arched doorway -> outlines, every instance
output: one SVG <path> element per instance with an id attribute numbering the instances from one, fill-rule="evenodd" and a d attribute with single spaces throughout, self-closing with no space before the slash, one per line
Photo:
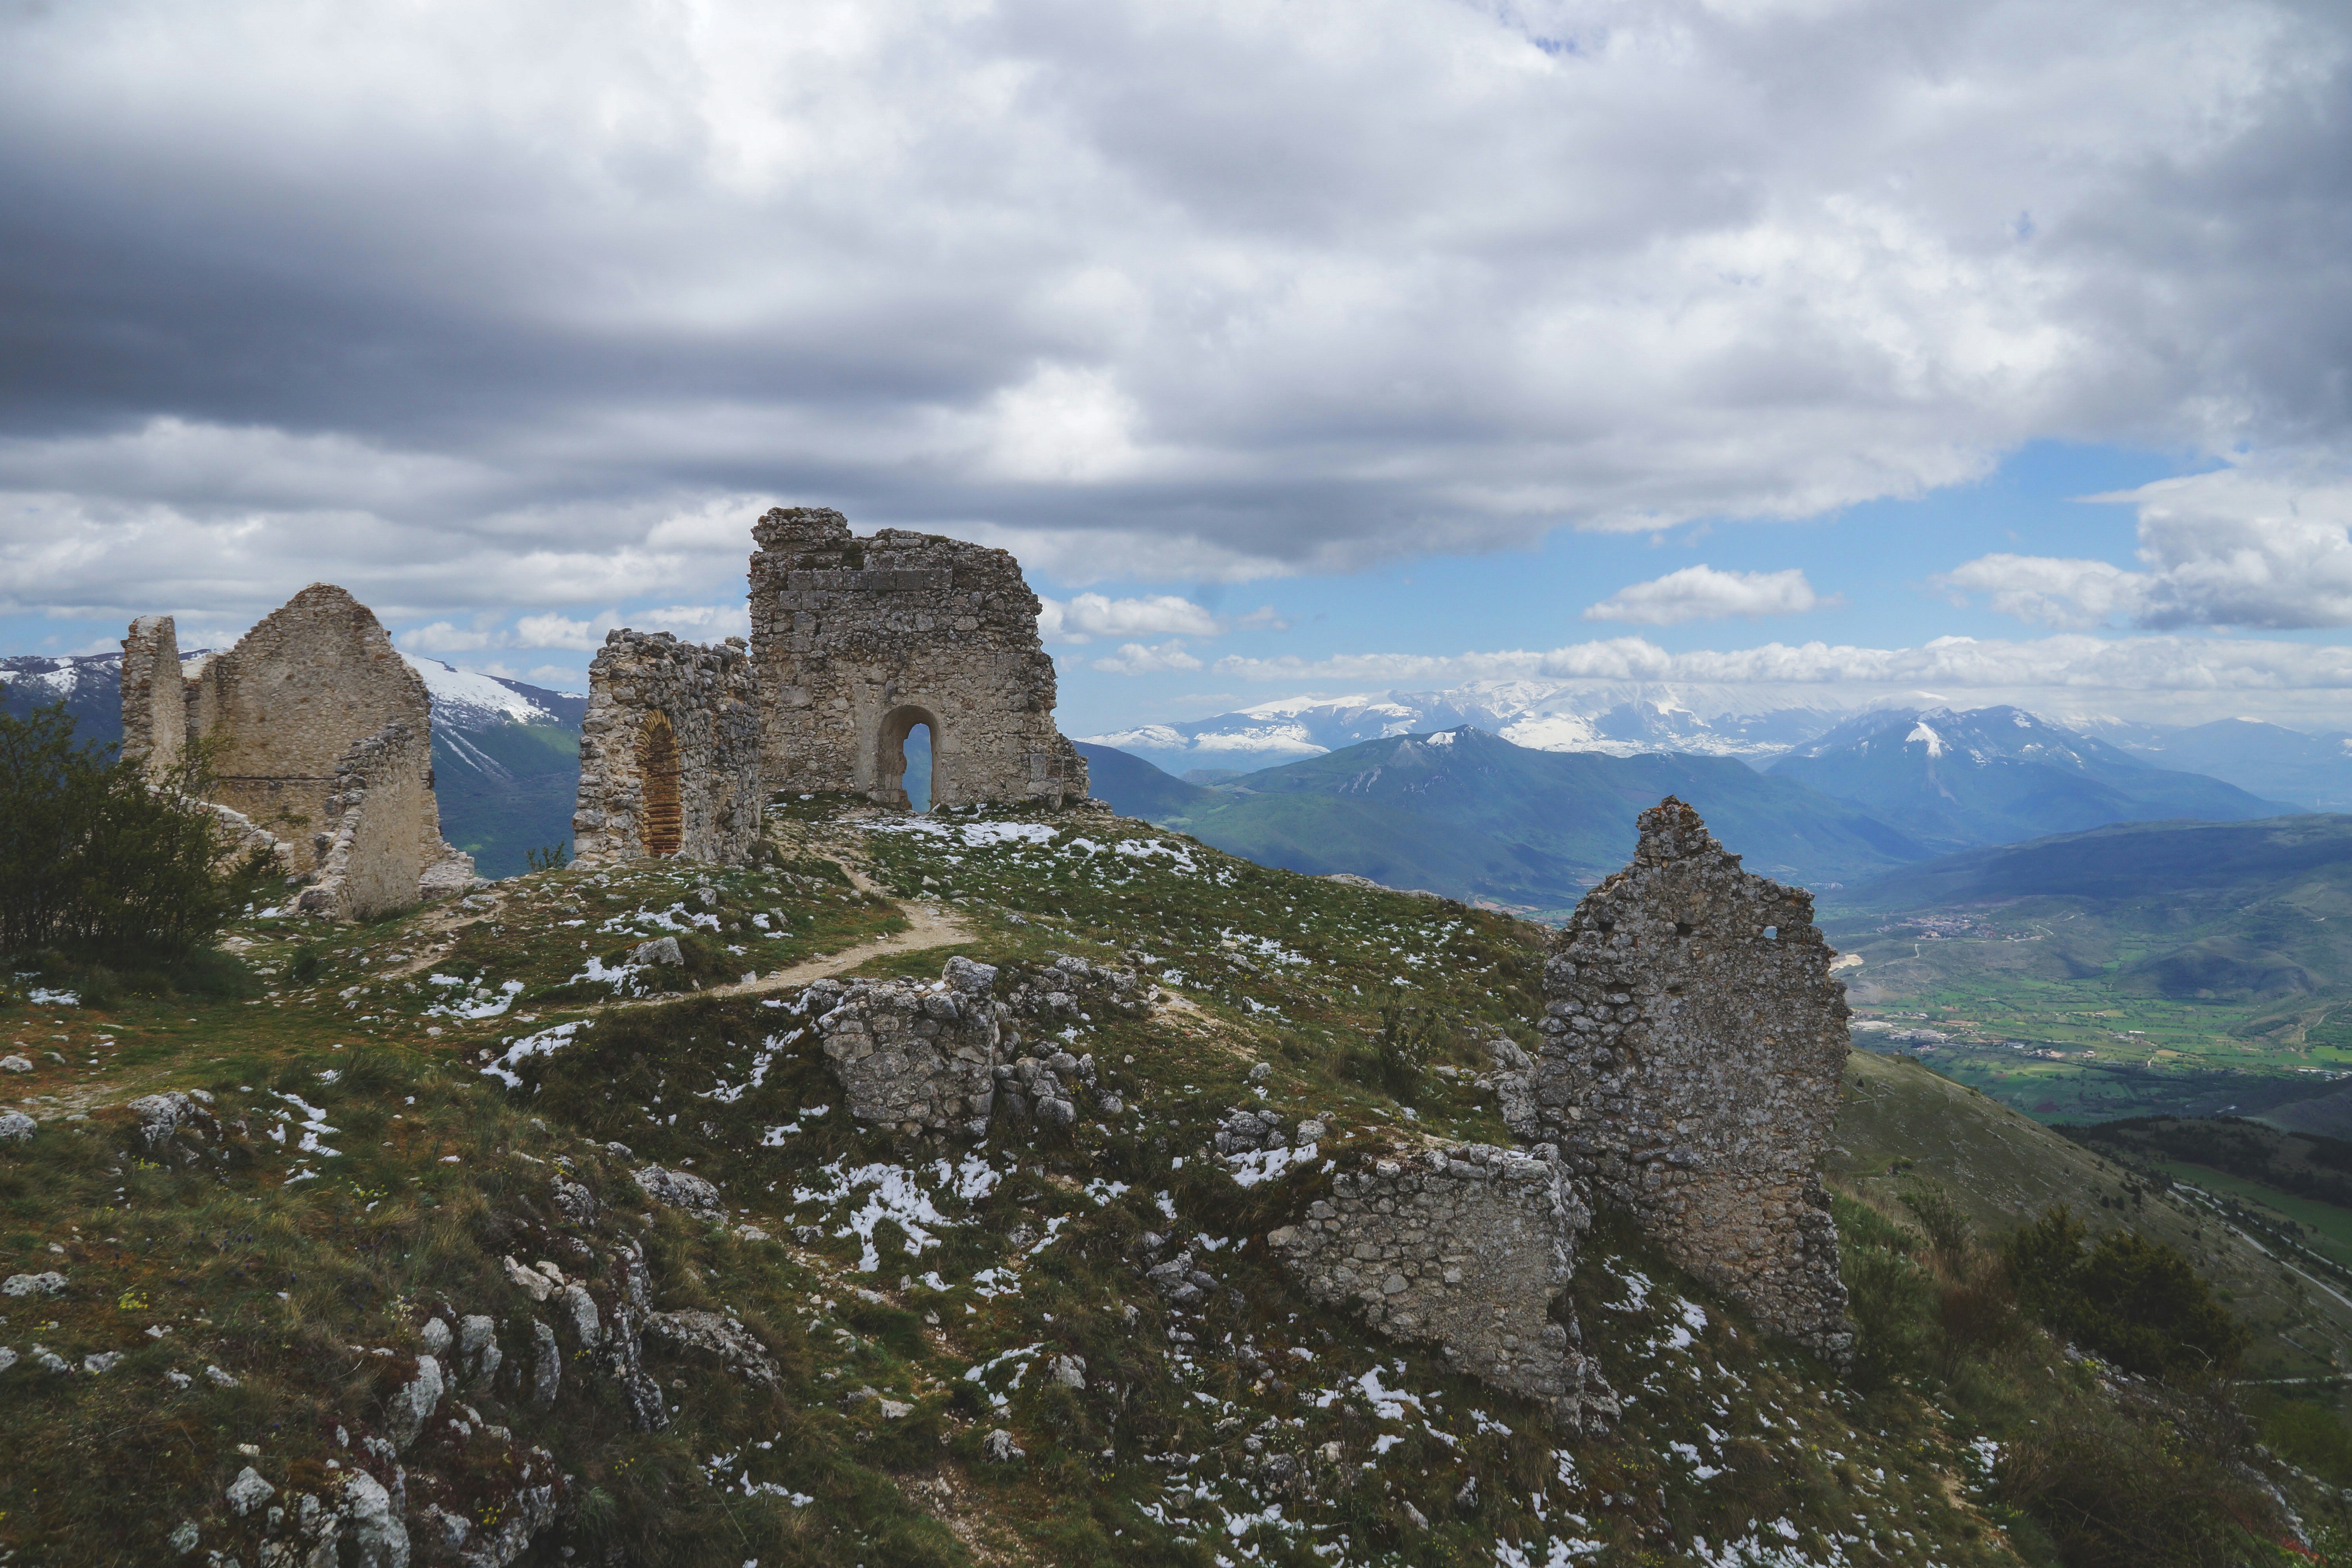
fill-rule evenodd
<path id="1" fill-rule="evenodd" d="M 881 803 L 923 811 L 940 795 L 940 726 L 934 714 L 916 705 L 903 705 L 886 715 L 877 732 L 875 798 Z M 918 737 L 910 747 L 910 737 Z"/>
<path id="2" fill-rule="evenodd" d="M 649 856 L 670 856 L 678 853 L 682 844 L 682 812 L 680 799 L 680 757 L 676 737 L 666 716 L 656 711 L 647 717 L 637 740 L 636 759 L 641 797 L 638 824 L 642 849 Z"/>

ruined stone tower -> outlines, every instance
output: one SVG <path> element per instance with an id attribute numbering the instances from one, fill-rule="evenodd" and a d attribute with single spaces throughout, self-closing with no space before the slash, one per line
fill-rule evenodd
<path id="1" fill-rule="evenodd" d="M 931 800 L 948 806 L 989 802 L 1036 802 L 1055 806 L 1087 795 L 1086 763 L 1055 725 L 1056 675 L 1036 633 L 1037 600 L 1007 552 L 938 536 L 890 530 L 859 539 L 837 510 L 773 509 L 758 521 L 750 571 L 751 647 L 759 676 L 765 779 L 771 790 L 853 792 L 888 805 L 906 805 L 904 742 L 916 724 L 929 726 L 932 742 Z"/>
<path id="2" fill-rule="evenodd" d="M 211 799 L 275 835 L 289 869 L 311 879 L 299 899 L 303 909 L 358 919 L 466 888 L 473 877 L 472 862 L 442 840 L 431 765 L 429 693 L 370 610 L 340 587 L 314 583 L 254 626 L 233 648 L 184 670 L 172 616 L 140 616 L 124 639 L 122 693 L 123 755 L 160 775 L 199 738 L 217 745 Z"/>
<path id="3" fill-rule="evenodd" d="M 673 856 L 719 863 L 740 862 L 758 840 L 762 800 L 759 711 L 751 660 L 740 638 L 716 647 L 681 642 L 668 633 L 646 634 L 613 630 L 590 668 L 590 702 L 582 730 L 580 786 L 573 825 L 573 855 L 578 864 L 604 864 L 641 856 Z"/>
<path id="4" fill-rule="evenodd" d="M 1670 796 L 1641 816 L 1634 859 L 1588 895 L 1556 940 L 1547 963 L 1544 1042 L 1527 1081 L 1507 1099 L 1506 1115 L 1520 1138 L 1555 1142 L 1601 1197 L 1626 1207 L 1682 1267 L 1747 1304 L 1764 1326 L 1840 1359 L 1851 1350 L 1833 1226 L 1818 1174 L 1820 1153 L 1837 1109 L 1848 1037 L 1843 986 L 1829 975 L 1831 952 L 1812 921 L 1811 894 L 1744 872 L 1689 806 Z"/>

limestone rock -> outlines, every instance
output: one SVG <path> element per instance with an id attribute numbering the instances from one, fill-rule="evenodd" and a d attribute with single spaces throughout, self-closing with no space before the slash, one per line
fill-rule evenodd
<path id="1" fill-rule="evenodd" d="M 33 1063 L 24 1057 L 12 1054 L 0 1058 L 0 1071 L 21 1074 L 29 1073 L 34 1070 Z"/>
<path id="2" fill-rule="evenodd" d="M 385 1401 L 385 1427 L 396 1450 L 405 1451 L 415 1441 L 438 1405 L 446 1388 L 437 1360 L 429 1354 L 417 1357 L 415 1375 Z"/>
<path id="3" fill-rule="evenodd" d="M 352 1551 L 347 1561 L 355 1568 L 408 1568 L 411 1558 L 411 1543 L 407 1527 L 398 1514 L 390 1492 L 366 1470 L 352 1470 L 342 1484 L 338 1505 L 344 1540 L 352 1543 Z"/>
<path id="4" fill-rule="evenodd" d="M 502 1267 L 509 1281 L 530 1296 L 535 1302 L 544 1302 L 557 1287 L 559 1281 L 541 1270 L 527 1268 L 509 1256 L 502 1258 Z"/>
<path id="5" fill-rule="evenodd" d="M 37 1123 L 32 1117 L 12 1110 L 0 1112 L 0 1142 L 22 1142 L 30 1139 L 37 1130 Z"/>
<path id="6" fill-rule="evenodd" d="M 633 1180 L 651 1200 L 709 1218 L 723 1218 L 724 1205 L 718 1187 L 698 1176 L 651 1164 L 633 1172 Z"/>
<path id="7" fill-rule="evenodd" d="M 682 1351 L 696 1352 L 719 1360 L 730 1373 L 762 1386 L 773 1386 L 780 1370 L 762 1344 L 740 1323 L 721 1314 L 700 1310 L 652 1312 L 646 1320 L 645 1331 L 650 1337 Z"/>
<path id="8" fill-rule="evenodd" d="M 15 1298 L 32 1296 L 55 1296 L 62 1294 L 68 1287 L 68 1280 L 63 1274 L 54 1271 L 14 1275 L 0 1282 L 0 1296 Z"/>
<path id="9" fill-rule="evenodd" d="M 217 1125 L 207 1109 L 213 1097 L 205 1090 L 171 1091 L 137 1098 L 128 1102 L 127 1108 L 140 1118 L 139 1135 L 151 1151 L 168 1142 L 183 1128 L 193 1128 L 202 1131 Z"/>
<path id="10" fill-rule="evenodd" d="M 635 966 L 682 967 L 685 963 L 684 954 L 675 935 L 656 939 L 638 944 L 630 951 L 627 962 Z"/>
<path id="11" fill-rule="evenodd" d="M 201 1529 L 192 1521 L 183 1521 L 167 1538 L 167 1544 L 175 1555 L 184 1556 L 194 1551 L 201 1542 Z"/>
<path id="12" fill-rule="evenodd" d="M 1552 1318 L 1553 1305 L 1571 1279 L 1579 1237 L 1590 1225 L 1590 1213 L 1557 1155 L 1465 1143 L 1375 1162 L 1369 1168 L 1336 1173 L 1328 1199 L 1318 1199 L 1299 1222 L 1269 1234 L 1268 1247 L 1317 1301 L 1352 1307 L 1372 1326 L 1396 1338 L 1434 1343 L 1451 1365 L 1499 1388 L 1547 1401 L 1561 1424 L 1574 1430 L 1614 1411 L 1597 1370 L 1574 1348 L 1569 1329 Z"/>
<path id="13" fill-rule="evenodd" d="M 562 1358 L 554 1332 L 545 1322 L 533 1319 L 531 1325 L 533 1346 L 529 1405 L 535 1412 L 543 1413 L 551 1407 L 560 1391 L 562 1373 Z"/>
<path id="14" fill-rule="evenodd" d="M 1834 1229 L 1817 1168 L 1839 1102 L 1850 1016 L 1806 893 L 1743 871 L 1689 806 L 1671 797 L 1643 814 L 1633 861 L 1590 893 L 1555 940 L 1545 971 L 1547 1009 L 1528 1100 L 1510 1111 L 1517 1136 L 1557 1142 L 1573 1168 L 1633 1215 L 1682 1267 L 1746 1305 L 1764 1326 L 1838 1360 L 1851 1352 Z"/>
<path id="15" fill-rule="evenodd" d="M 1008 1429 L 995 1428 L 986 1434 L 982 1440 L 982 1453 L 988 1459 L 1001 1463 L 1010 1462 L 1025 1457 L 1025 1450 L 1019 1446 Z"/>
<path id="16" fill-rule="evenodd" d="M 265 1479 L 250 1466 L 247 1466 L 226 1489 L 225 1497 L 232 1511 L 239 1517 L 247 1516 L 276 1494 L 276 1489 Z"/>

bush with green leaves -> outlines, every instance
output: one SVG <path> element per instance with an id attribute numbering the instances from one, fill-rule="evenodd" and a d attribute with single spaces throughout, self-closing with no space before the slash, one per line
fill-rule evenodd
<path id="1" fill-rule="evenodd" d="M 2129 1231 L 2115 1231 L 2090 1247 L 2087 1227 L 2062 1204 L 2009 1236 L 2002 1249 L 2021 1302 L 2054 1332 L 2126 1371 L 2149 1376 L 2176 1377 L 2233 1369 L 2250 1342 L 2250 1335 L 2212 1296 L 2209 1285 L 2178 1250 Z"/>
<path id="2" fill-rule="evenodd" d="M 76 740 L 73 721 L 60 702 L 20 719 L 0 713 L 0 952 L 22 956 L 51 952 L 75 962 L 135 965 L 173 963 L 209 944 L 226 922 L 254 900 L 280 868 L 264 852 L 236 854 L 219 819 L 202 799 L 211 777 L 206 748 L 196 746 L 156 777 Z"/>

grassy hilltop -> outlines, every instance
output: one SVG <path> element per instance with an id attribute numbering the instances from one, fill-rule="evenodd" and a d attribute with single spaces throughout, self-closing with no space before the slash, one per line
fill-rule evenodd
<path id="1" fill-rule="evenodd" d="M 40 1129 L 0 1148 L 0 1274 L 62 1278 L 2 1301 L 0 1563 L 260 1563 L 298 1532 L 322 1563 L 384 1561 L 373 1488 L 406 1510 L 413 1563 L 2039 1563 L 2306 1562 L 2344 1521 L 2335 1485 L 2252 1447 L 2255 1434 L 2208 1383 L 2141 1379 L 2067 1352 L 1987 1281 L 1997 1234 L 2063 1197 L 2095 1222 L 2176 1237 L 2245 1324 L 2252 1376 L 2326 1376 L 2346 1353 L 2352 1312 L 2263 1253 L 2261 1238 L 1916 1067 L 1856 1057 L 1832 1174 L 1865 1355 L 1852 1377 L 1760 1334 L 1602 1214 L 1570 1292 L 1584 1340 L 1625 1406 L 1613 1433 L 1564 1436 L 1538 1410 L 1304 1299 L 1259 1239 L 1313 1198 L 1328 1163 L 1237 1171 L 1208 1142 L 1235 1106 L 1322 1121 L 1324 1163 L 1444 1139 L 1508 1140 L 1479 1077 L 1496 1033 L 1534 1045 L 1544 930 L 1496 911 L 1260 868 L 1167 830 L 1096 812 L 888 816 L 841 799 L 780 802 L 761 865 L 542 870 L 456 904 L 352 928 L 256 913 L 229 934 L 235 966 L 162 991 L 62 963 L 0 1009 L 0 1047 L 26 1064 L 0 1088 Z M 1027 1049 L 1090 1053 L 1125 1108 L 1058 1131 L 999 1125 L 984 1143 L 898 1137 L 852 1121 L 800 1002 L 824 974 L 931 978 L 961 952 L 1022 984 L 1065 954 L 1147 975 L 1166 999 L 1139 1016 L 1080 1005 L 1024 1024 Z M 624 1309 L 705 1326 L 622 1346 L 597 1326 Z M 715 1184 L 714 1200 L 655 1201 L 635 1174 L 653 1164 Z M 1147 1272 L 1185 1245 L 1208 1284 L 1179 1301 Z M 633 963 L 632 949 L 667 935 L 683 964 Z M 425 1356 L 453 1386 L 418 1409 Z"/>

